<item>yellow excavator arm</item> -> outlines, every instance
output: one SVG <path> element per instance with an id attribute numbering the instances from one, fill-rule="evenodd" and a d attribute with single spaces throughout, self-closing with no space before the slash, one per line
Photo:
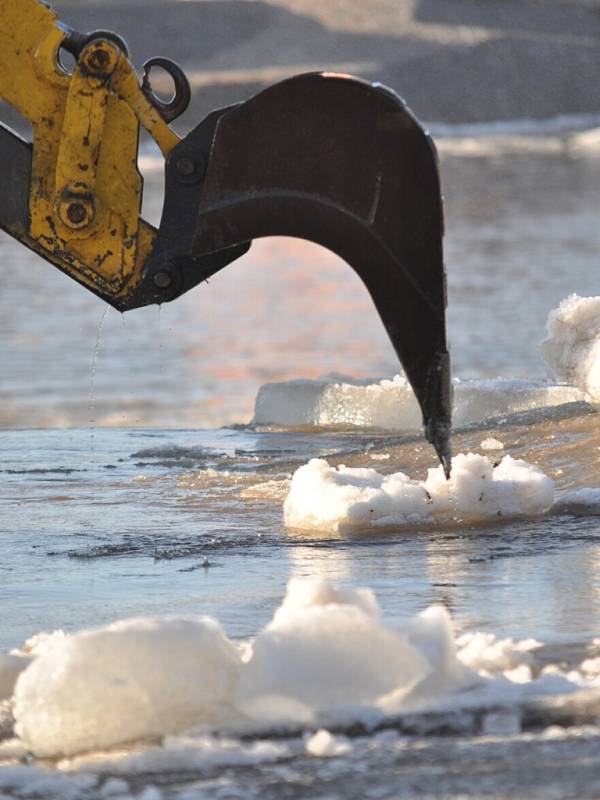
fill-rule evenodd
<path id="1" fill-rule="evenodd" d="M 449 474 L 451 387 L 445 325 L 445 278 L 442 249 L 443 209 L 434 143 L 399 96 L 385 87 L 338 73 L 308 73 L 269 87 L 248 101 L 214 111 L 181 140 L 168 124 L 186 110 L 191 91 L 183 70 L 166 58 L 149 59 L 140 82 L 122 38 L 109 30 L 81 33 L 61 23 L 48 5 L 37 0 L 0 0 L 0 97 L 31 122 L 34 141 L 28 142 L 0 122 L 0 227 L 120 311 L 174 299 L 247 252 L 253 238 L 274 235 L 297 236 L 323 245 L 337 253 L 355 269 L 368 289 L 421 406 L 425 431 Z M 140 125 L 146 129 L 165 157 L 165 199 L 158 231 L 140 217 L 143 185 L 137 162 Z M 172 100 L 165 104 L 152 91 L 150 75 L 153 66 L 168 71 L 176 88 Z M 72 72 L 64 67 L 67 53 L 76 61 Z"/>
<path id="2" fill-rule="evenodd" d="M 0 80 L 2 97 L 32 123 L 34 136 L 28 199 L 28 225 L 16 233 L 35 251 L 95 292 L 116 298 L 124 297 L 139 284 L 143 267 L 152 249 L 156 231 L 141 219 L 142 180 L 136 165 L 140 122 L 155 139 L 165 156 L 180 141 L 142 91 L 133 67 L 117 41 L 95 35 L 76 45 L 77 63 L 71 75 L 61 65 L 61 50 L 73 49 L 68 28 L 57 23 L 55 12 L 35 0 L 0 0 Z"/>

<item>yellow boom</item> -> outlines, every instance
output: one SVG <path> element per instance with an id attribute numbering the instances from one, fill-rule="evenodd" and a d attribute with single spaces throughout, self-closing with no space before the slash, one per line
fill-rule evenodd
<path id="1" fill-rule="evenodd" d="M 117 298 L 132 291 L 140 281 L 142 267 L 150 255 L 156 231 L 140 217 L 142 182 L 137 165 L 138 143 L 140 123 L 149 131 L 166 157 L 179 140 L 143 93 L 128 57 L 116 41 L 95 35 L 81 49 L 72 75 L 61 65 L 61 54 L 70 30 L 58 23 L 55 13 L 37 0 L 0 0 L 0 96 L 28 119 L 33 127 L 33 150 L 31 164 L 28 229 L 17 232 L 24 243 L 95 292 Z"/>

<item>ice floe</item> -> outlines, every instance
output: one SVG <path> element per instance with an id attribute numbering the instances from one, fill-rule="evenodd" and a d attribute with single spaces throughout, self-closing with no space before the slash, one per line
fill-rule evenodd
<path id="1" fill-rule="evenodd" d="M 353 426 L 394 430 L 421 430 L 422 416 L 413 392 L 405 377 L 398 375 L 391 379 L 354 380 L 350 378 L 326 378 L 319 380 L 298 380 L 262 385 L 257 394 L 253 424 L 285 426 Z M 515 413 L 584 400 L 583 394 L 576 387 L 524 380 L 497 378 L 499 379 L 454 380 L 453 425 L 459 427 Z"/>
<path id="2" fill-rule="evenodd" d="M 547 322 L 547 337 L 541 344 L 541 354 L 553 371 L 561 378 L 578 387 L 592 403 L 600 403 L 600 296 L 592 297 L 581 297 L 573 293 L 561 302 L 558 307 L 550 312 Z"/>
<path id="3" fill-rule="evenodd" d="M 305 745 L 307 753 L 314 756 L 324 758 L 336 756 L 345 754 L 351 751 L 352 747 L 351 743 L 347 737 L 333 735 L 327 730 L 322 728 L 307 738 Z"/>
<path id="4" fill-rule="evenodd" d="M 481 632 L 466 633 L 457 638 L 456 644 L 459 657 L 464 663 L 481 674 L 493 675 L 499 672 L 508 672 L 514 675 L 514 671 L 525 666 L 529 667 L 533 659 L 533 653 L 542 646 L 542 643 L 534 639 L 521 640 L 516 642 L 510 638 L 499 640 L 492 634 Z"/>
<path id="5" fill-rule="evenodd" d="M 18 740 L 8 740 L 0 759 L 20 758 L 26 750 L 43 757 L 62 757 L 61 769 L 78 769 L 86 764 L 113 774 L 191 769 L 218 764 L 252 764 L 286 757 L 286 743 L 256 741 L 245 744 L 234 737 L 235 731 L 287 725 L 309 729 L 303 744 L 309 754 L 319 757 L 339 755 L 350 749 L 346 740 L 321 729 L 360 722 L 372 728 L 389 716 L 448 708 L 496 707 L 541 695 L 565 694 L 600 685 L 598 659 L 588 658 L 578 670 L 562 671 L 558 666 L 534 667 L 533 660 L 539 641 L 498 639 L 491 634 L 471 632 L 456 637 L 448 611 L 437 605 L 424 610 L 401 629 L 386 624 L 372 590 L 343 588 L 318 579 L 294 579 L 270 623 L 252 640 L 234 646 L 215 620 L 172 618 L 122 621 L 105 627 L 58 638 L 24 669 L 16 684 L 13 706 Z M 17 778 L 36 777 L 19 766 L 11 777 L 4 771 L 4 788 Z M 489 720 L 489 730 L 508 725 L 506 718 Z M 100 752 L 119 745 L 119 751 Z M 96 751 L 91 757 L 76 755 Z M 210 732 L 221 731 L 218 740 Z"/>
<path id="6" fill-rule="evenodd" d="M 332 467 L 323 459 L 313 459 L 294 473 L 284 507 L 284 518 L 287 526 L 328 531 L 341 531 L 372 526 L 379 527 L 424 523 L 444 523 L 545 513 L 553 504 L 554 482 L 535 466 L 507 455 L 495 466 L 487 456 L 469 453 L 453 457 L 451 478 L 447 482 L 441 467 L 429 469 L 426 481 L 413 480 L 401 472 L 384 475 L 371 468 Z"/>
<path id="7" fill-rule="evenodd" d="M 253 653 L 241 676 L 240 695 L 245 699 L 283 697 L 305 707 L 308 713 L 345 704 L 372 705 L 378 698 L 395 690 L 411 688 L 430 672 L 429 661 L 421 648 L 412 644 L 406 635 L 391 628 L 382 622 L 374 595 L 366 589 L 358 592 L 338 592 L 327 583 L 292 581 L 282 605 L 271 622 L 258 635 L 253 645 Z"/>
<path id="8" fill-rule="evenodd" d="M 583 487 L 585 488 L 576 489 L 562 493 L 557 499 L 552 510 L 556 513 L 564 513 L 579 514 L 589 516 L 593 516 L 600 515 L 600 488 Z"/>
<path id="9" fill-rule="evenodd" d="M 220 723 L 232 716 L 231 702 L 238 673 L 239 654 L 215 620 L 206 617 L 194 620 L 178 619 L 135 619 L 118 622 L 107 627 L 61 638 L 41 653 L 18 677 L 14 698 L 16 733 L 37 756 L 68 755 L 80 751 L 107 747 L 124 742 L 160 737 L 201 721 L 213 724 Z"/>
<path id="10" fill-rule="evenodd" d="M 493 437 L 489 437 L 485 439 L 480 443 L 481 449 L 486 450 L 504 450 L 504 443 Z"/>

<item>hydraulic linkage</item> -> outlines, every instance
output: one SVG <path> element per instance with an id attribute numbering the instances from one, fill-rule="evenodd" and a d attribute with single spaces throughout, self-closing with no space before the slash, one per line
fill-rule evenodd
<path id="1" fill-rule="evenodd" d="M 168 125 L 187 108 L 191 90 L 182 69 L 166 58 L 147 60 L 141 83 L 129 58 L 126 43 L 113 32 L 80 33 L 57 21 L 55 13 L 41 0 L 0 0 L 0 97 L 31 121 L 34 142 L 27 142 L 0 122 L 0 227 L 120 311 L 173 300 L 244 254 L 254 238 L 275 235 L 300 237 L 328 247 L 352 266 L 365 283 L 420 404 L 427 439 L 433 444 L 448 476 L 450 468 L 451 379 L 445 327 L 445 278 L 442 249 L 443 210 L 435 145 L 402 100 L 387 88 L 338 73 L 307 73 L 284 81 L 239 104 L 214 111 L 182 139 Z M 143 185 L 137 162 L 140 125 L 148 131 L 165 157 L 165 199 L 158 231 L 140 217 Z M 176 90 L 170 103 L 161 102 L 151 89 L 150 72 L 156 65 L 169 72 Z M 72 74 L 62 66 L 64 52 L 76 59 Z"/>

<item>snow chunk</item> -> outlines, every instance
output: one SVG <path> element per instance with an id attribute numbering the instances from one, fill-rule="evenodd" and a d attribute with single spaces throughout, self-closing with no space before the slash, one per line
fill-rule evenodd
<path id="1" fill-rule="evenodd" d="M 20 675 L 16 685 L 14 714 L 17 734 L 37 756 L 68 755 L 86 750 L 104 748 L 135 740 L 154 738 L 179 731 L 197 722 L 218 723 L 233 715 L 230 702 L 235 686 L 240 661 L 238 653 L 215 620 L 206 617 L 197 619 L 131 619 L 63 638 L 47 649 Z"/>
<path id="2" fill-rule="evenodd" d="M 366 615 L 375 619 L 380 618 L 380 609 L 374 592 L 368 588 L 343 588 L 324 580 L 310 580 L 292 579 L 288 584 L 286 594 L 281 604 L 274 614 L 272 624 L 282 626 L 296 619 L 301 612 L 314 607 L 330 607 L 336 605 L 354 606 Z"/>
<path id="3" fill-rule="evenodd" d="M 350 742 L 347 737 L 339 736 L 335 736 L 325 729 L 320 729 L 306 740 L 305 746 L 307 753 L 316 757 L 332 757 L 346 754 L 351 751 L 352 747 Z"/>
<path id="4" fill-rule="evenodd" d="M 19 675 L 34 659 L 58 642 L 63 641 L 66 635 L 61 629 L 51 633 L 41 632 L 31 637 L 19 648 L 7 653 L 0 653 L 0 701 L 11 698 Z"/>
<path id="5" fill-rule="evenodd" d="M 480 443 L 481 449 L 486 450 L 504 450 L 504 443 L 493 437 L 489 437 L 485 439 Z"/>
<path id="6" fill-rule="evenodd" d="M 411 687 L 400 687 L 386 696 L 379 699 L 378 706 L 387 713 L 399 713 L 405 710 L 420 708 L 434 700 L 465 686 L 473 683 L 475 674 L 458 659 L 452 621 L 446 609 L 441 606 L 431 606 L 416 616 L 406 628 L 406 634 L 410 642 L 426 659 L 429 667 L 428 674 L 418 683 Z"/>
<path id="7" fill-rule="evenodd" d="M 561 302 L 558 308 L 551 311 L 547 320 L 546 327 L 548 336 L 543 342 L 540 349 L 543 357 L 551 368 L 558 376 L 580 388 L 592 403 L 600 403 L 600 297 L 581 297 L 573 293 Z"/>
<path id="8" fill-rule="evenodd" d="M 368 590 L 342 591 L 323 581 L 302 581 L 292 580 L 283 604 L 271 621 L 254 640 L 252 656 L 241 674 L 239 696 L 247 709 L 249 699 L 261 696 L 277 696 L 290 699 L 312 709 L 323 709 L 345 704 L 373 704 L 378 697 L 401 687 L 411 687 L 427 676 L 430 670 L 428 660 L 406 636 L 381 623 L 375 597 Z"/>
<path id="9" fill-rule="evenodd" d="M 62 629 L 60 629 L 50 632 L 40 632 L 27 639 L 20 649 L 12 652 L 16 655 L 34 656 L 33 657 L 41 655 L 49 649 L 53 647 L 58 643 L 62 642 L 66 639 L 67 635 Z"/>
<path id="10" fill-rule="evenodd" d="M 285 599 L 272 620 L 256 637 L 249 660 L 242 671 L 238 693 L 238 704 L 254 721 L 277 720 L 313 725 L 317 715 L 327 713 L 327 720 L 344 724 L 374 713 L 391 713 L 423 706 L 433 699 L 460 688 L 473 681 L 473 673 L 457 659 L 451 619 L 443 607 L 431 607 L 415 617 L 403 631 L 395 629 L 383 623 L 375 595 L 368 589 L 343 589 L 319 579 L 295 579 L 290 582 Z M 327 754 L 331 743 L 324 732 L 312 743 L 320 755 Z M 272 710 L 278 706 L 288 714 L 275 715 Z"/>
<path id="11" fill-rule="evenodd" d="M 581 672 L 587 675 L 594 677 L 600 677 L 600 655 L 595 657 L 591 657 L 583 661 L 580 667 Z"/>
<path id="12" fill-rule="evenodd" d="M 284 504 L 284 518 L 287 526 L 328 531 L 339 531 L 368 526 L 393 526 L 423 523 L 444 523 L 459 519 L 484 519 L 499 516 L 515 516 L 537 514 L 547 511 L 553 503 L 553 482 L 538 467 L 506 455 L 495 468 L 486 456 L 470 453 L 453 457 L 451 479 L 446 481 L 442 468 L 429 469 L 426 481 L 417 481 L 400 472 L 384 476 L 372 468 L 331 467 L 324 459 L 314 459 L 297 470 L 293 477 L 289 493 Z"/>
<path id="13" fill-rule="evenodd" d="M 480 674 L 493 675 L 504 672 L 513 672 L 520 668 L 532 664 L 532 652 L 543 645 L 535 639 L 528 639 L 515 642 L 512 638 L 498 639 L 492 633 L 475 632 L 464 634 L 457 639 L 458 658 L 467 666 Z"/>

